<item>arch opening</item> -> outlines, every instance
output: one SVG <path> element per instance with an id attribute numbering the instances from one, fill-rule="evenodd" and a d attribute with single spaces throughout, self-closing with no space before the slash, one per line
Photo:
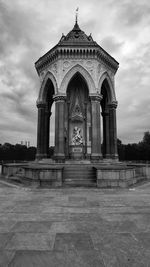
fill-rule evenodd
<path id="1" fill-rule="evenodd" d="M 67 87 L 67 97 L 66 108 L 65 127 L 67 135 L 66 138 L 65 142 L 65 146 L 66 154 L 68 158 L 77 159 L 84 159 L 88 157 L 90 157 L 91 149 L 91 141 L 90 139 L 91 137 L 89 133 L 91 125 L 91 117 L 89 97 L 89 91 L 87 83 L 83 76 L 78 72 L 76 72 L 70 80 Z"/>
<path id="2" fill-rule="evenodd" d="M 110 138 L 109 133 L 110 135 L 109 118 L 109 110 L 108 106 L 111 98 L 110 93 L 110 89 L 109 84 L 106 77 L 102 83 L 101 88 L 101 94 L 103 98 L 102 97 L 101 106 L 102 113 L 101 111 L 102 131 L 102 152 L 103 158 L 109 158 L 110 156 Z"/>

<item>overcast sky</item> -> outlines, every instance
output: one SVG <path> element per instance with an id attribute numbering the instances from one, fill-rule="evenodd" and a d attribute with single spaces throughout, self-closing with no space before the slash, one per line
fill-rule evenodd
<path id="1" fill-rule="evenodd" d="M 55 45 L 61 37 L 62 33 L 66 34 L 73 28 L 75 19 L 75 10 L 79 6 L 79 26 L 88 35 L 92 32 L 93 39 L 117 60 L 120 64 L 119 69 L 116 75 L 116 94 L 118 102 L 117 115 L 118 138 L 124 143 L 130 143 L 142 141 L 144 131 L 150 130 L 150 0 L 76 0 L 0 0 L 0 143 L 8 142 L 13 143 L 18 143 L 22 140 L 29 140 L 32 145 L 36 145 L 37 111 L 36 106 L 36 102 L 40 85 L 38 77 L 34 67 L 35 61 Z"/>

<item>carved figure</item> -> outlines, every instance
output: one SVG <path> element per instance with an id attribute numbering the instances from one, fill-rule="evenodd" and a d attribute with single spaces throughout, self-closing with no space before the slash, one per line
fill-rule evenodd
<path id="1" fill-rule="evenodd" d="M 82 145 L 83 143 L 83 139 L 81 135 L 81 129 L 76 126 L 75 125 L 73 132 L 73 138 L 72 139 L 73 145 Z"/>

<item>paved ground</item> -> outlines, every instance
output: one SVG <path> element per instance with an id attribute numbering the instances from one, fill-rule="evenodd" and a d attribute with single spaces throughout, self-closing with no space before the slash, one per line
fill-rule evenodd
<path id="1" fill-rule="evenodd" d="M 13 186 L 9 186 L 1 181 L 0 184 L 0 266 L 19 267 L 28 267 L 32 266 L 41 267 L 81 267 L 96 267 L 105 266 L 122 267 L 126 266 L 145 267 L 150 266 L 150 183 L 139 186 L 131 189 L 117 190 L 81 189 L 82 188 L 49 190 L 45 189 L 26 189 Z"/>

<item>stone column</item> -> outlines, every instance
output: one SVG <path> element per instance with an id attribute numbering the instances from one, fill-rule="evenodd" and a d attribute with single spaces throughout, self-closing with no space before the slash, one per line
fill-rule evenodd
<path id="1" fill-rule="evenodd" d="M 113 159 L 118 159 L 117 144 L 117 130 L 116 119 L 116 115 L 117 101 L 115 101 L 109 104 L 109 117 L 110 133 L 110 157 Z"/>
<path id="2" fill-rule="evenodd" d="M 85 127 L 84 126 L 85 134 L 85 144 L 84 155 L 86 159 L 87 155 L 87 102 L 83 103 L 85 104 L 85 110 L 84 114 L 85 112 L 84 117 L 85 117 L 84 121 Z"/>
<path id="3" fill-rule="evenodd" d="M 103 120 L 103 153 L 105 158 L 110 158 L 110 141 L 109 126 L 109 114 L 108 110 L 104 110 L 104 112 L 102 112 Z"/>
<path id="4" fill-rule="evenodd" d="M 49 141 L 50 137 L 50 117 L 52 113 L 50 111 L 48 106 L 47 105 L 45 112 L 45 150 L 47 154 L 48 157 L 49 155 L 49 151 L 50 139 Z"/>
<path id="5" fill-rule="evenodd" d="M 47 157 L 46 142 L 45 136 L 46 132 L 45 129 L 46 131 L 46 121 L 45 117 L 46 107 L 46 103 L 42 102 L 37 102 L 38 114 L 38 118 L 37 135 L 37 151 L 36 158 L 39 159 L 45 158 Z"/>
<path id="6" fill-rule="evenodd" d="M 101 149 L 101 133 L 100 116 L 100 102 L 102 98 L 102 96 L 97 94 L 98 95 L 90 95 L 91 103 L 91 126 L 92 130 L 91 139 L 91 159 L 94 161 L 96 161 L 102 158 Z"/>
<path id="7" fill-rule="evenodd" d="M 55 106 L 55 151 L 54 155 L 56 160 L 60 161 L 64 161 L 65 159 L 65 152 L 64 137 L 65 139 L 64 132 L 64 123 L 65 115 L 64 117 L 65 109 L 65 104 L 66 96 L 62 95 L 56 95 L 54 96 Z"/>

